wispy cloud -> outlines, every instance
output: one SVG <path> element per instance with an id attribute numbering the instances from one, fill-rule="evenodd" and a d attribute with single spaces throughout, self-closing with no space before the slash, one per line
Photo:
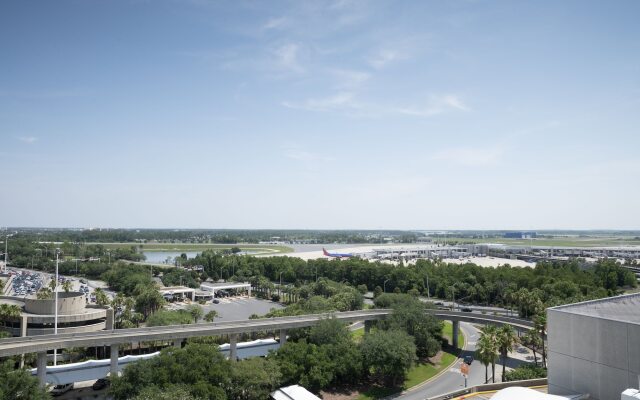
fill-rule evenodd
<path id="1" fill-rule="evenodd" d="M 304 68 L 300 65 L 299 58 L 300 46 L 293 43 L 289 43 L 278 47 L 273 51 L 273 53 L 276 59 L 276 64 L 281 68 L 289 71 L 298 72 L 296 73 L 304 72 Z"/>
<path id="2" fill-rule="evenodd" d="M 470 111 L 470 109 L 459 96 L 451 94 L 444 95 L 431 95 L 425 106 L 421 107 L 403 107 L 396 109 L 399 113 L 408 115 L 429 117 L 451 111 Z"/>
<path id="3" fill-rule="evenodd" d="M 378 69 L 382 68 L 388 64 L 394 61 L 405 57 L 402 54 L 395 50 L 388 49 L 384 49 L 379 51 L 368 59 L 369 64 Z"/>
<path id="4" fill-rule="evenodd" d="M 286 17 L 280 17 L 278 18 L 272 18 L 267 21 L 262 27 L 263 30 L 279 29 L 285 26 L 288 20 Z"/>
<path id="5" fill-rule="evenodd" d="M 363 108 L 354 98 L 354 94 L 350 92 L 341 92 L 332 96 L 321 98 L 311 98 L 301 103 L 289 102 L 284 102 L 282 103 L 285 107 L 310 111 L 318 111 L 320 112 L 335 111 L 341 112 L 349 110 L 355 110 Z"/>
<path id="6" fill-rule="evenodd" d="M 18 141 L 19 140 L 27 144 L 31 144 L 35 143 L 38 139 L 35 137 L 29 136 L 27 137 L 18 137 Z"/>
<path id="7" fill-rule="evenodd" d="M 376 117 L 392 115 L 405 115 L 417 117 L 431 117 L 451 111 L 470 111 L 470 109 L 457 95 L 431 96 L 426 105 L 422 106 L 398 106 L 364 102 L 358 99 L 354 91 L 342 91 L 331 96 L 320 98 L 310 98 L 302 102 L 290 102 L 286 101 L 281 104 L 284 106 L 290 108 L 319 112 L 336 112 L 354 116 L 367 117 Z"/>
<path id="8" fill-rule="evenodd" d="M 366 82 L 371 78 L 371 74 L 363 71 L 342 69 L 334 69 L 330 71 L 330 72 L 335 82 L 335 87 L 341 89 L 353 89 L 362 85 Z"/>
<path id="9" fill-rule="evenodd" d="M 495 146 L 497 147 L 461 147 L 444 149 L 435 153 L 431 158 L 432 160 L 441 161 L 464 166 L 476 167 L 494 165 L 498 164 L 501 160 L 504 154 L 504 148 Z"/>

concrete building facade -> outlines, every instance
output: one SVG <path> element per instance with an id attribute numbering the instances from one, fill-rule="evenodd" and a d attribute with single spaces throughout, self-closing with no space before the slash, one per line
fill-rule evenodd
<path id="1" fill-rule="evenodd" d="M 113 328 L 113 310 L 93 305 L 86 304 L 85 295 L 80 292 L 58 292 L 58 333 L 71 333 L 90 332 Z M 14 336 L 30 336 L 54 334 L 55 301 L 51 299 L 32 299 L 13 296 L 0 296 L 0 302 L 16 305 L 21 308 L 21 316 L 17 319 L 3 321 L 4 329 L 8 331 Z"/>
<path id="2" fill-rule="evenodd" d="M 591 399 L 598 400 L 619 399 L 623 391 L 629 388 L 638 388 L 640 376 L 640 293 L 556 307 L 547 310 L 548 338 L 548 377 L 549 393 L 561 395 L 589 394 Z"/>

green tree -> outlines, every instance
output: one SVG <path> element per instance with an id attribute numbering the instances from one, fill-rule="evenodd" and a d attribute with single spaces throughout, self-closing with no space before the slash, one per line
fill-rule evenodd
<path id="1" fill-rule="evenodd" d="M 364 366 L 366 371 L 371 371 L 376 379 L 387 384 L 396 385 L 404 380 L 408 371 L 413 365 L 416 360 L 416 348 L 413 338 L 406 333 L 398 330 L 386 331 L 378 331 L 364 336 L 361 345 Z"/>
<path id="2" fill-rule="evenodd" d="M 103 289 L 99 288 L 96 288 L 94 292 L 96 299 L 96 304 L 100 306 L 106 306 L 110 304 L 110 302 L 109 298 L 106 294 Z"/>
<path id="3" fill-rule="evenodd" d="M 157 386 L 153 385 L 142 389 L 139 394 L 130 399 L 133 400 L 206 400 L 203 398 L 195 398 L 184 385 L 169 385 L 161 389 Z"/>
<path id="4" fill-rule="evenodd" d="M 271 392 L 279 387 L 282 376 L 276 361 L 270 358 L 266 359 L 256 357 L 237 362 L 232 364 L 231 375 L 231 384 L 227 391 L 227 395 L 230 399 L 239 400 L 259 400 L 268 399 Z"/>
<path id="5" fill-rule="evenodd" d="M 129 364 L 120 377 L 113 377 L 110 392 L 116 400 L 123 400 L 132 398 L 140 394 L 145 387 L 156 386 L 162 391 L 175 385 L 181 385 L 195 398 L 221 400 L 226 399 L 225 388 L 229 388 L 231 384 L 231 363 L 223 357 L 216 346 L 191 343 L 181 349 L 173 347 L 164 349 L 158 357 Z"/>
<path id="6" fill-rule="evenodd" d="M 208 322 L 213 322 L 215 318 L 217 318 L 219 314 L 218 313 L 216 310 L 212 310 L 205 314 L 204 319 Z"/>
<path id="7" fill-rule="evenodd" d="M 475 351 L 476 357 L 485 367 L 485 383 L 489 382 L 488 381 L 488 368 L 490 364 L 493 370 L 492 374 L 493 378 L 493 382 L 495 382 L 495 364 L 498 358 L 498 349 L 496 341 L 494 336 L 490 333 L 481 333 L 480 337 L 477 342 Z"/>
<path id="8" fill-rule="evenodd" d="M 154 287 L 150 288 L 142 288 L 139 294 L 135 298 L 135 307 L 136 311 L 141 313 L 146 319 L 150 314 L 160 309 L 165 303 L 164 299 L 158 290 Z"/>
<path id="9" fill-rule="evenodd" d="M 194 321 L 194 323 L 197 323 L 202 317 L 204 313 L 202 308 L 200 305 L 194 304 L 190 304 L 192 305 L 187 306 L 185 310 L 190 314 Z"/>
<path id="10" fill-rule="evenodd" d="M 39 383 L 36 377 L 30 375 L 28 371 L 24 369 L 14 369 L 14 364 L 12 360 L 8 360 L 0 364 L 0 399 L 7 400 L 42 400 L 51 398 L 45 388 L 40 387 Z"/>
<path id="11" fill-rule="evenodd" d="M 408 294 L 383 294 L 375 299 L 375 304 L 380 307 L 393 309 L 393 314 L 385 320 L 379 322 L 378 326 L 383 329 L 402 330 L 414 337 L 417 350 L 418 357 L 433 357 L 441 348 L 441 334 L 443 327 L 443 323 L 430 315 L 426 314 L 426 304 L 415 297 Z"/>
<path id="12" fill-rule="evenodd" d="M 62 287 L 65 292 L 66 293 L 70 292 L 71 288 L 72 288 L 72 284 L 70 280 L 65 280 L 62 285 Z"/>
<path id="13" fill-rule="evenodd" d="M 513 351 L 514 345 L 518 343 L 518 339 L 514 330 L 510 325 L 503 325 L 498 329 L 497 336 L 497 341 L 500 352 L 502 359 L 502 380 L 505 381 L 506 359 L 509 352 Z"/>
<path id="14" fill-rule="evenodd" d="M 283 377 L 283 384 L 299 384 L 305 387 L 317 390 L 328 386 L 335 379 L 334 364 L 327 353 L 322 351 L 320 347 L 311 343 L 307 343 L 304 339 L 297 342 L 289 341 L 276 352 L 276 359 Z"/>
<path id="15" fill-rule="evenodd" d="M 17 320 L 21 315 L 21 309 L 19 306 L 12 304 L 0 303 L 0 319 L 2 322 L 4 327 L 6 328 L 7 322 L 13 320 Z"/>

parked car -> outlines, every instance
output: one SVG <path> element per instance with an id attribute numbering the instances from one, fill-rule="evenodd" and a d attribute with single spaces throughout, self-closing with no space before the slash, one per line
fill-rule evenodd
<path id="1" fill-rule="evenodd" d="M 460 311 L 465 312 L 472 312 L 472 309 L 467 307 L 464 307 L 460 309 L 462 310 Z"/>
<path id="2" fill-rule="evenodd" d="M 218 304 L 221 302 L 216 298 L 215 298 L 211 301 L 213 302 L 211 303 Z"/>
<path id="3" fill-rule="evenodd" d="M 52 389 L 51 394 L 54 396 L 59 396 L 73 389 L 74 385 L 73 383 L 69 383 L 67 384 L 57 385 Z"/>
<path id="4" fill-rule="evenodd" d="M 95 390 L 100 390 L 105 388 L 110 385 L 110 380 L 107 378 L 100 378 L 92 385 L 92 389 Z"/>

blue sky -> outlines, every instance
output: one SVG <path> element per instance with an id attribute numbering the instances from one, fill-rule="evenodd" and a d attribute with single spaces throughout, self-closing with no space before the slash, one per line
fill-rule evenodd
<path id="1" fill-rule="evenodd" d="M 184 1 L 77 1 L 3 1 L 0 11 L 0 225 L 29 226 L 231 228 L 563 229 L 640 229 L 640 131 L 640 1 L 372 1 L 256 2 Z"/>

